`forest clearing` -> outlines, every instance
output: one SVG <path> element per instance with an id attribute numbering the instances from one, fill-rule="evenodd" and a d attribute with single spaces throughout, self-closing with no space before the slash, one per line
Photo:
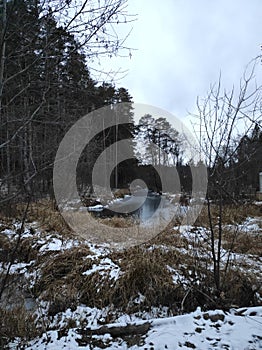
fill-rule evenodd
<path id="1" fill-rule="evenodd" d="M 0 349 L 12 350 L 143 349 L 253 350 L 262 349 L 262 108 L 261 0 L 203 1 L 110 0 L 0 0 Z"/>
<path id="2" fill-rule="evenodd" d="M 92 244 L 74 235 L 48 201 L 30 206 L 17 251 L 13 250 L 21 229 L 18 221 L 1 217 L 1 276 L 5 275 L 10 266 L 9 274 L 1 304 L 1 337 L 2 347 L 9 343 L 9 349 L 56 349 L 60 348 L 75 349 L 83 347 L 87 349 L 128 349 L 146 348 L 157 349 L 191 348 L 202 349 L 257 349 L 261 346 L 262 298 L 261 280 L 262 262 L 261 257 L 262 203 L 248 204 L 237 207 L 225 207 L 224 237 L 222 243 L 220 296 L 216 294 L 213 280 L 212 261 L 210 250 L 210 233 L 205 206 L 195 226 L 182 227 L 177 220 L 157 236 L 143 244 L 124 249 L 105 245 Z M 128 218 L 110 218 L 105 220 L 119 229 L 128 224 Z"/>

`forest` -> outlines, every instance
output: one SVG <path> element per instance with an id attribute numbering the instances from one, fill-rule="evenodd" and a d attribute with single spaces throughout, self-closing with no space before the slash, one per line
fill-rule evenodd
<path id="1" fill-rule="evenodd" d="M 76 35 L 70 25 L 62 26 L 56 17 L 63 8 L 39 7 L 35 1 L 9 1 L 2 7 L 1 56 L 0 88 L 1 126 L 0 137 L 1 159 L 0 179 L 1 179 L 0 203 L 4 203 L 5 208 L 14 200 L 22 200 L 29 195 L 34 200 L 52 195 L 52 172 L 56 151 L 64 135 L 79 118 L 104 106 L 111 106 L 123 102 L 133 102 L 130 93 L 123 87 L 118 87 L 113 83 L 95 81 L 89 69 L 89 64 L 93 59 L 93 55 L 99 55 L 101 49 L 116 52 L 119 48 L 115 47 L 116 43 L 106 39 L 104 34 L 100 37 L 96 30 L 96 26 L 100 26 L 105 31 L 103 24 L 94 9 L 92 16 L 98 21 L 88 39 Z M 133 153 L 137 156 L 136 145 L 140 141 L 148 143 L 143 154 L 135 161 L 118 166 L 118 184 L 112 182 L 112 187 L 127 187 L 130 182 L 140 174 L 148 183 L 148 187 L 161 191 L 161 184 L 152 182 L 149 167 L 142 168 L 147 164 L 169 167 L 175 166 L 181 174 L 182 191 L 190 192 L 191 187 L 189 166 L 190 159 L 185 159 L 183 152 L 183 137 L 160 114 L 156 119 L 149 115 L 142 116 L 136 126 L 133 117 L 132 108 L 129 109 L 130 123 L 124 128 L 106 130 L 95 138 L 84 151 L 78 165 L 79 188 L 91 187 L 91 175 L 93 164 L 100 153 L 116 140 L 129 138 L 133 140 Z M 261 125 L 257 119 L 251 125 L 248 131 L 244 129 L 230 138 L 230 144 L 223 149 L 219 149 L 212 165 L 207 163 L 210 174 L 210 189 L 219 177 L 226 199 L 253 196 L 258 189 L 258 177 L 261 161 L 261 148 L 262 136 Z M 108 21 L 113 17 L 118 15 L 121 10 L 108 5 L 104 11 Z M 150 145 L 154 144 L 164 152 L 160 159 Z M 86 18 L 87 25 L 94 22 L 93 18 Z M 92 53 L 87 50 L 94 46 L 93 41 L 97 44 Z M 224 110 L 225 118 L 232 118 Z M 224 125 L 220 129 L 233 127 Z M 125 171 L 125 167 L 133 170 Z M 81 25 L 76 21 L 75 26 Z M 241 112 L 240 107 L 236 114 Z"/>
<path id="2" fill-rule="evenodd" d="M 175 317 L 189 317 L 194 329 L 184 333 L 177 347 L 206 349 L 197 337 L 201 332 L 214 348 L 233 349 L 211 331 L 225 329 L 223 336 L 230 342 L 228 329 L 246 317 L 240 327 L 247 321 L 247 344 L 261 345 L 261 334 L 252 328 L 251 318 L 261 325 L 262 290 L 261 285 L 261 201 L 257 200 L 259 189 L 259 174 L 262 170 L 262 88 L 254 83 L 257 74 L 261 74 L 261 56 L 251 60 L 240 80 L 238 89 L 226 90 L 220 81 L 211 86 L 205 98 L 196 98 L 196 113 L 192 114 L 192 133 L 197 141 L 197 149 L 190 149 L 197 158 L 189 155 L 184 133 L 177 129 L 165 115 L 146 113 L 135 115 L 135 102 L 131 93 L 112 72 L 101 72 L 93 68 L 100 58 L 122 55 L 131 56 L 132 51 L 117 34 L 119 26 L 135 22 L 135 17 L 127 12 L 127 0 L 50 0 L 1 0 L 0 5 L 0 290 L 0 349 L 35 349 L 70 348 L 69 336 L 72 335 L 71 350 L 83 346 L 87 349 L 118 348 L 172 348 L 167 339 L 158 346 L 156 332 L 163 336 L 166 321 L 172 332 L 174 323 L 180 324 Z M 58 150 L 65 136 L 82 117 L 87 116 L 94 123 L 107 117 L 106 110 L 119 119 L 116 124 L 105 128 L 93 137 L 83 150 L 77 164 L 76 185 L 81 202 L 77 203 L 79 232 L 71 228 L 76 224 L 66 218 L 56 200 L 54 185 L 54 169 Z M 155 200 L 176 210 L 176 214 L 160 232 L 154 227 L 140 227 L 133 215 L 98 217 L 91 241 L 81 230 L 91 230 L 85 221 L 89 211 L 120 204 L 132 196 L 129 185 L 140 178 L 147 186 L 147 200 Z M 112 196 L 104 203 L 95 194 L 93 172 L 99 158 L 108 149 L 115 162 L 111 173 L 107 172 L 106 158 L 103 176 L 108 179 Z M 201 199 L 201 207 L 193 223 L 189 212 L 199 208 L 194 187 L 200 188 L 206 179 L 198 178 L 200 184 L 196 184 L 195 173 L 204 168 L 207 174 L 206 193 L 197 193 Z M 119 162 L 112 145 L 128 139 L 130 157 Z M 178 182 L 173 186 L 162 184 L 162 178 L 172 178 L 175 170 Z M 75 215 L 76 210 L 71 201 L 65 209 Z M 136 244 L 132 240 L 131 227 L 135 227 Z M 238 334 L 231 339 L 237 343 Z M 108 236 L 100 229 L 103 225 Z"/>

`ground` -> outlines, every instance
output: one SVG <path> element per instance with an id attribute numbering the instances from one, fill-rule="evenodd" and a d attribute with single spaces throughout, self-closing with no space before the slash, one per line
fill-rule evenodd
<path id="1" fill-rule="evenodd" d="M 238 209 L 234 212 L 227 209 L 227 220 L 225 224 L 222 251 L 222 270 L 227 267 L 222 291 L 219 296 L 215 295 L 212 280 L 212 262 L 209 244 L 210 233 L 204 217 L 200 217 L 194 226 L 182 226 L 177 222 L 153 239 L 138 246 L 125 249 L 116 249 L 104 244 L 98 245 L 80 238 L 69 232 L 63 225 L 55 212 L 43 211 L 37 213 L 38 221 L 30 211 L 18 248 L 15 252 L 14 263 L 10 264 L 16 241 L 19 235 L 20 221 L 13 219 L 2 219 L 0 229 L 1 282 L 10 268 L 10 274 L 6 288 L 2 298 L 0 319 L 1 323 L 0 339 L 2 348 L 11 349 L 140 349 L 221 349 L 242 350 L 262 348 L 261 232 L 262 228 L 261 205 L 258 203 L 248 209 Z M 237 239 L 232 247 L 232 239 L 237 231 Z M 116 220 L 117 225 L 121 225 L 122 221 Z"/>

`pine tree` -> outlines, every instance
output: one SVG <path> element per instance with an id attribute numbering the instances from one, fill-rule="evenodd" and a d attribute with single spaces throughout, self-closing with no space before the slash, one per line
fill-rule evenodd
<path id="1" fill-rule="evenodd" d="M 42 195 L 52 191 L 52 167 L 58 146 L 67 131 L 78 119 L 93 110 L 106 105 L 113 105 L 119 102 L 132 100 L 125 88 L 117 90 L 113 85 L 104 83 L 100 86 L 91 78 L 83 48 L 73 34 L 58 24 L 54 14 L 50 9 L 41 13 L 40 1 L 14 0 L 7 2 L 7 23 L 5 27 L 1 27 L 2 44 L 6 43 L 3 82 L 3 88 L 1 92 L 1 106 L 0 152 L 1 164 L 0 173 L 1 183 L 6 181 L 10 194 L 15 191 L 24 192 L 36 195 Z M 99 134 L 93 142 L 93 151 L 85 154 L 86 164 L 88 163 L 87 173 L 90 175 L 92 165 L 101 151 L 117 138 L 115 133 L 114 129 L 107 131 L 108 135 L 106 140 Z M 130 111 L 130 124 L 124 131 L 119 129 L 118 137 L 132 137 L 132 114 Z M 5 33 L 3 40 L 3 30 Z"/>

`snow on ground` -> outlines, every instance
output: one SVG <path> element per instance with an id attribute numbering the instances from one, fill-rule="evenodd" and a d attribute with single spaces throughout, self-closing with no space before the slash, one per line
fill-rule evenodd
<path id="1" fill-rule="evenodd" d="M 175 226 L 174 229 L 180 233 L 181 237 L 183 237 L 190 243 L 187 249 L 182 248 L 177 249 L 182 253 L 188 254 L 191 250 L 191 253 L 197 252 L 198 257 L 207 258 L 211 258 L 211 252 L 210 245 L 206 245 L 209 241 L 211 234 L 207 228 L 184 225 L 179 226 Z M 252 272 L 258 276 L 262 276 L 262 257 L 257 255 L 239 253 L 232 251 L 228 251 L 227 249 L 221 248 L 221 264 L 223 265 L 227 264 L 229 258 L 232 265 L 247 272 Z M 261 234 L 262 229 L 260 228 L 261 222 L 261 218 L 254 218 L 248 217 L 244 222 L 237 226 L 237 229 L 241 232 L 252 236 Z M 215 240 L 215 251 L 217 251 L 218 244 Z M 226 225 L 229 227 L 231 225 Z"/>
<path id="2" fill-rule="evenodd" d="M 181 226 L 176 226 L 175 225 L 174 230 L 177 230 L 181 235 L 183 237 L 190 241 L 196 241 L 194 240 L 202 241 L 206 241 L 210 235 L 210 231 L 207 229 L 203 227 L 197 227 L 190 225 L 179 225 Z"/>
<path id="3" fill-rule="evenodd" d="M 106 315 L 116 311 L 109 307 L 104 309 L 91 308 L 83 305 L 78 305 L 75 311 L 69 309 L 54 316 L 48 330 L 40 337 L 25 345 L 23 349 L 33 350 L 88 349 L 149 349 L 153 350 L 162 349 L 190 349 L 209 350 L 213 349 L 244 350 L 262 349 L 262 307 L 256 307 L 242 308 L 225 313 L 220 310 L 205 312 L 198 309 L 193 313 L 171 317 L 167 317 L 169 312 L 164 308 L 149 312 L 138 313 L 134 315 L 122 314 L 115 318 L 115 324 L 107 325 L 109 329 L 107 333 L 100 335 L 93 334 L 86 340 L 79 330 L 95 331 L 102 324 L 106 324 Z M 55 254 L 61 251 L 70 249 L 82 243 L 72 238 L 64 238 L 58 234 L 43 234 L 35 222 L 33 232 L 28 225 L 23 234 L 22 238 L 32 238 L 33 246 L 39 247 L 39 253 L 44 254 L 51 251 Z M 91 253 L 84 258 L 95 260 L 90 270 L 83 271 L 83 275 L 90 275 L 98 271 L 103 277 L 106 273 L 113 280 L 117 280 L 121 273 L 120 267 L 107 256 L 110 252 L 110 247 L 106 245 L 102 246 L 86 243 Z M 238 268 L 242 265 L 244 270 L 251 271 L 259 277 L 262 271 L 262 261 L 261 257 L 237 253 L 231 253 L 231 259 Z M 191 244 L 196 241 L 205 243 L 209 236 L 209 231 L 202 227 L 184 226 L 173 227 Z M 150 329 L 132 341 L 127 336 L 117 337 L 110 333 L 110 327 L 125 327 L 129 325 L 139 326 L 145 322 L 150 322 Z M 261 233 L 261 218 L 248 218 L 237 227 L 242 232 L 254 234 Z M 28 277 L 36 278 L 33 271 L 30 275 L 27 271 L 34 263 L 34 259 L 28 263 L 17 262 L 11 266 L 10 274 L 23 274 Z M 186 283 L 185 277 L 176 269 L 168 265 L 166 269 L 172 273 L 174 284 L 182 281 Z M 6 228 L 0 232 L 11 240 L 17 236 L 18 225 L 14 223 L 13 228 Z M 191 252 L 185 248 L 169 247 L 161 244 L 162 250 L 177 249 L 182 253 L 188 254 Z M 21 348 L 18 340 L 9 345 L 12 350 Z M 226 262 L 228 252 L 222 249 L 222 261 Z M 75 327 L 64 331 L 71 320 L 75 322 Z M 144 296 L 140 294 L 134 302 L 139 303 L 143 301 Z M 148 250 L 155 249 L 151 245 Z"/>
<path id="4" fill-rule="evenodd" d="M 104 258 L 99 261 L 99 264 L 93 264 L 92 268 L 82 273 L 84 275 L 90 275 L 98 271 L 99 271 L 100 275 L 108 275 L 108 271 L 110 271 L 109 276 L 110 279 L 114 279 L 114 280 L 118 279 L 118 278 L 120 271 L 120 267 L 114 263 L 113 262 L 111 259 L 107 258 Z"/>
<path id="5" fill-rule="evenodd" d="M 32 350 L 49 350 L 68 349 L 72 350 L 81 349 L 128 349 L 132 350 L 139 349 L 189 349 L 207 350 L 216 349 L 239 350 L 247 350 L 262 349 L 262 307 L 255 307 L 251 308 L 232 310 L 227 313 L 217 310 L 207 312 L 203 312 L 198 308 L 194 313 L 167 318 L 149 319 L 150 328 L 147 332 L 136 339 L 132 336 L 133 345 L 129 336 L 123 337 L 110 334 L 110 328 L 115 327 L 124 328 L 129 325 L 139 326 L 145 324 L 145 321 L 138 320 L 134 322 L 127 317 L 128 323 L 122 317 L 122 322 L 107 325 L 106 333 L 102 335 L 95 335 L 98 326 L 85 327 L 86 334 L 90 334 L 89 338 L 83 336 L 83 329 L 74 328 L 64 332 L 54 330 L 46 332 L 42 337 L 31 342 L 23 349 Z M 15 341 L 12 346 L 15 350 Z"/>
<path id="6" fill-rule="evenodd" d="M 79 245 L 79 242 L 75 240 L 70 239 L 72 240 L 63 241 L 62 239 L 55 237 L 49 236 L 43 240 L 43 244 L 39 250 L 39 252 L 56 251 L 61 251 L 70 249 L 74 247 L 75 246 Z M 38 245 L 40 241 L 37 241 L 37 243 Z"/>
<path id="7" fill-rule="evenodd" d="M 245 234 L 255 236 L 261 234 L 262 230 L 262 221 L 261 217 L 247 217 L 244 221 L 239 224 L 233 224 L 235 225 L 229 224 L 225 225 L 224 227 L 227 229 L 233 231 L 231 232 L 236 232 L 240 234 Z"/>
<path id="8" fill-rule="evenodd" d="M 104 208 L 104 206 L 100 204 L 97 205 L 93 206 L 91 206 L 87 207 L 87 210 L 90 211 L 102 211 Z"/>
<path id="9" fill-rule="evenodd" d="M 237 226 L 239 230 L 240 231 L 244 233 L 252 234 L 256 233 L 255 234 L 261 233 L 262 229 L 261 228 L 261 218 L 247 217 L 245 221 L 239 225 Z"/>

